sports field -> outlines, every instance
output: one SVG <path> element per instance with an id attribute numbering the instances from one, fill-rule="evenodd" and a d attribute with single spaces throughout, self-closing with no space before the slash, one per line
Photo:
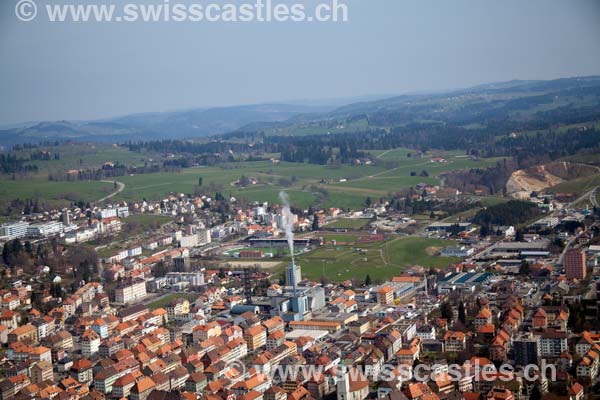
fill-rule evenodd
<path id="1" fill-rule="evenodd" d="M 323 226 L 323 228 L 330 229 L 361 229 L 365 227 L 370 221 L 370 219 L 364 218 L 341 218 L 343 219 L 338 219 L 330 223 Z"/>
<path id="2" fill-rule="evenodd" d="M 236 257 L 240 252 L 245 250 L 256 251 L 261 251 L 266 258 L 273 257 L 282 257 L 291 255 L 289 248 L 286 246 L 272 247 L 245 247 L 228 250 L 223 253 L 225 255 L 231 257 Z M 294 252 L 295 255 L 302 254 L 303 250 L 304 249 L 296 248 L 295 247 Z"/>
<path id="3" fill-rule="evenodd" d="M 417 265 L 425 267 L 443 267 L 460 260 L 453 258 L 436 256 L 440 249 L 453 243 L 449 241 L 438 239 L 415 237 L 396 237 L 383 242 L 346 245 L 328 245 L 306 254 L 296 257 L 297 262 L 302 268 L 302 275 L 317 281 L 324 275 L 333 282 L 356 278 L 363 279 L 368 273 L 373 280 L 386 280 L 401 273 L 409 267 Z"/>

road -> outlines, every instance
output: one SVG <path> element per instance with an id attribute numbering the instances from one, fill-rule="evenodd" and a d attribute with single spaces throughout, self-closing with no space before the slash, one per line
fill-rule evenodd
<path id="1" fill-rule="evenodd" d="M 375 157 L 379 159 L 380 158 L 387 153 L 393 150 L 394 149 L 390 149 L 388 150 L 387 150 L 381 153 L 377 156 Z"/>
<path id="2" fill-rule="evenodd" d="M 566 207 L 569 208 L 573 207 L 576 204 L 585 200 L 589 198 L 593 205 L 596 201 L 595 195 L 597 192 L 599 187 L 595 187 L 595 188 L 585 193 L 581 196 L 567 205 Z"/>
<path id="3" fill-rule="evenodd" d="M 115 196 L 121 192 L 125 189 L 125 184 L 121 182 L 115 181 L 103 180 L 100 182 L 111 183 L 115 183 L 117 184 L 117 188 L 115 191 L 108 195 L 98 200 L 97 203 L 101 203 Z"/>
<path id="4" fill-rule="evenodd" d="M 593 207 L 597 207 L 596 208 L 600 207 L 600 206 L 598 203 L 598 199 L 599 191 L 600 187 L 596 187 L 590 194 L 590 201 Z"/>

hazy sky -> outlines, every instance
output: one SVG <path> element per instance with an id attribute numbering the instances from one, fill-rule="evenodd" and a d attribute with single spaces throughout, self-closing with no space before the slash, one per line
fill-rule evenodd
<path id="1" fill-rule="evenodd" d="M 341 23 L 210 23 L 206 22 L 134 23 L 50 23 L 39 19 L 44 5 L 51 1 L 64 3 L 68 1 L 109 3 L 111 0 L 38 0 L 38 18 L 26 24 L 15 17 L 16 0 L 0 0 L 0 124 L 35 120 L 92 119 L 138 112 L 171 110 L 192 107 L 239 104 L 309 98 L 314 99 L 454 88 L 489 82 L 516 79 L 549 79 L 568 76 L 600 74 L 600 0 L 352 0 L 348 2 L 350 22 Z M 116 5 L 132 0 L 112 0 Z"/>

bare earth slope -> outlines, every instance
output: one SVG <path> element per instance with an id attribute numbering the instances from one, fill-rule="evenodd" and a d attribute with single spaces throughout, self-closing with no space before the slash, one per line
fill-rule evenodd
<path id="1" fill-rule="evenodd" d="M 600 172 L 598 168 L 590 165 L 567 162 L 553 162 L 555 163 L 544 164 L 513 172 L 506 185 L 507 193 L 511 196 L 517 198 L 525 198 L 533 191 L 540 191 L 563 182 L 596 174 Z"/>

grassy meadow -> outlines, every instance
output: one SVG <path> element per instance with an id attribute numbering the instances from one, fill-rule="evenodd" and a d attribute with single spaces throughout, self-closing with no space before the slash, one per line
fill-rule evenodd
<path id="1" fill-rule="evenodd" d="M 122 201 L 160 200 L 170 193 L 193 193 L 198 190 L 198 179 L 202 176 L 203 184 L 200 190 L 212 193 L 218 191 L 241 200 L 275 203 L 279 202 L 278 195 L 282 188 L 286 190 L 293 206 L 306 208 L 312 205 L 350 209 L 362 208 L 367 197 L 376 199 L 421 183 L 439 184 L 441 173 L 457 169 L 483 167 L 494 164 L 496 159 L 471 160 L 458 152 L 429 152 L 420 157 L 408 156 L 411 150 L 401 148 L 389 150 L 370 150 L 375 162 L 371 165 L 320 165 L 288 162 L 272 163 L 268 161 L 241 162 L 208 167 L 187 168 L 177 172 L 168 172 L 125 176 L 116 178 L 126 186 L 113 200 Z M 107 162 L 139 165 L 157 160 L 156 155 L 129 152 L 126 148 L 108 145 L 79 144 L 59 146 L 60 160 L 35 161 L 40 170 L 35 176 L 24 179 L 11 180 L 7 177 L 0 179 L 0 203 L 16 198 L 44 198 L 50 203 L 57 206 L 80 200 L 92 202 L 114 191 L 112 184 L 95 181 L 61 182 L 51 182 L 47 180 L 48 172 L 98 167 Z M 234 184 L 242 176 L 257 178 L 258 184 L 242 187 Z M 431 162 L 433 157 L 443 157 L 449 162 L 443 163 Z M 426 170 L 428 176 L 419 176 Z"/>

